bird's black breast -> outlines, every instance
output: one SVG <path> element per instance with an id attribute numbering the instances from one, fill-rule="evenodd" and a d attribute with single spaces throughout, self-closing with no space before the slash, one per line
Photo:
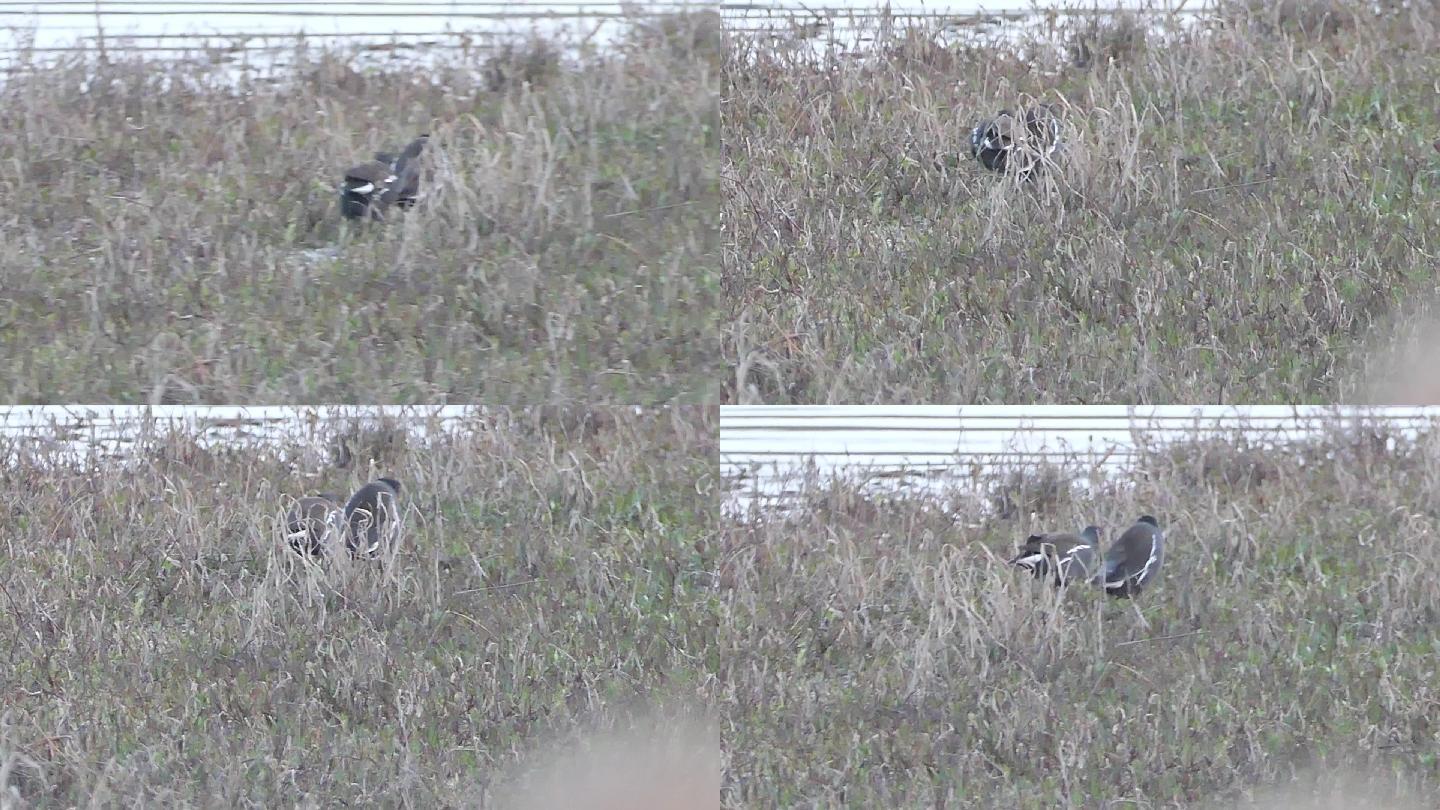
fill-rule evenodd
<path id="1" fill-rule="evenodd" d="M 993 121 L 985 121 L 975 127 L 971 134 L 971 155 L 986 168 L 993 171 L 1004 172 L 1007 164 L 1007 152 L 1003 139 Z"/>
<path id="2" fill-rule="evenodd" d="M 348 219 L 359 219 L 365 217 L 369 211 L 370 195 L 366 194 L 359 194 L 348 190 L 341 193 L 341 215 Z"/>

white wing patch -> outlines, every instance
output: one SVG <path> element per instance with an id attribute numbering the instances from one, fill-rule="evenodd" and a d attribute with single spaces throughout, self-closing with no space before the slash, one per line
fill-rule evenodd
<path id="1" fill-rule="evenodd" d="M 1133 582 L 1136 587 L 1143 586 L 1158 558 L 1159 548 L 1159 538 L 1158 534 L 1152 534 L 1152 544 L 1149 556 L 1145 564 L 1139 571 L 1132 575 L 1127 575 L 1116 581 L 1108 581 L 1103 584 L 1106 590 L 1124 588 L 1128 582 Z"/>
<path id="2" fill-rule="evenodd" d="M 358 194 L 368 194 L 374 191 L 375 187 L 373 183 L 366 183 L 366 184 L 348 189 L 350 192 Z"/>
<path id="3" fill-rule="evenodd" d="M 1152 533 L 1152 545 L 1149 556 L 1145 564 L 1135 578 L 1137 584 L 1143 583 L 1147 578 L 1158 557 L 1159 543 L 1158 533 Z"/>
<path id="4" fill-rule="evenodd" d="M 1091 549 L 1090 545 L 1079 545 L 1072 548 L 1059 562 L 1060 571 L 1063 578 L 1068 579 L 1070 566 L 1075 563 L 1075 557 L 1077 553 Z M 1088 574 L 1088 566 L 1082 563 L 1081 566 Z"/>

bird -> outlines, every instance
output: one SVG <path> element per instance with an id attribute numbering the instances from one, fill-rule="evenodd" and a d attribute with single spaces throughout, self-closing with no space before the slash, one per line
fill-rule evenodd
<path id="1" fill-rule="evenodd" d="M 429 134 L 422 134 L 408 145 L 398 155 L 390 152 L 377 152 L 373 160 L 353 166 L 346 171 L 340 190 L 341 215 L 348 219 L 383 219 L 386 211 L 392 204 L 404 210 L 413 207 L 418 194 L 421 167 L 419 158 L 428 142 Z"/>
<path id="2" fill-rule="evenodd" d="M 338 496 L 330 493 L 322 493 L 314 496 L 308 496 L 298 499 L 287 515 L 286 535 L 292 549 L 297 553 L 317 557 L 324 553 L 326 539 L 340 509 Z"/>
<path id="3" fill-rule="evenodd" d="M 344 507 L 344 520 L 347 532 L 346 543 L 352 556 L 372 558 L 381 550 L 386 532 L 394 525 L 399 515 L 396 499 L 401 488 L 400 482 L 392 478 L 381 478 L 363 486 L 353 494 Z"/>
<path id="4" fill-rule="evenodd" d="M 1060 120 L 1050 105 L 1038 105 L 1024 110 L 1020 115 L 1007 109 L 1001 111 L 995 118 L 981 122 L 971 132 L 971 156 L 988 169 L 1001 173 L 1014 172 L 1023 177 L 1027 177 L 1048 159 L 1054 155 L 1060 146 Z"/>
<path id="5" fill-rule="evenodd" d="M 1099 527 L 1091 525 L 1086 527 L 1080 534 L 1060 533 L 1029 535 L 1016 557 L 1008 563 L 1027 569 L 1038 579 L 1052 578 L 1057 589 L 1076 581 L 1083 582 L 1091 581 L 1096 570 L 1096 557 L 1099 546 Z"/>
<path id="6" fill-rule="evenodd" d="M 1130 598 L 1139 594 L 1157 575 L 1163 562 L 1163 532 L 1154 516 L 1144 515 L 1133 525 L 1125 531 L 1105 553 L 1101 570 L 1096 580 L 1111 597 Z"/>

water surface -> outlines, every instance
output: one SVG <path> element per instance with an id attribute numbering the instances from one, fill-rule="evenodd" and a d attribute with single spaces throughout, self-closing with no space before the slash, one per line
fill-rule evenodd
<path id="1" fill-rule="evenodd" d="M 809 485 L 837 478 L 859 483 L 866 490 L 942 499 L 946 493 L 988 482 L 1009 471 L 1049 464 L 1098 478 L 1121 475 L 1143 454 L 1177 443 L 1219 439 L 1262 447 L 1319 440 L 1356 426 L 1379 428 L 1387 437 L 1415 437 L 1440 425 L 1440 407 L 1357 408 L 1330 406 L 1017 406 L 729 406 L 720 408 L 720 466 L 727 488 L 727 511 L 783 506 Z"/>

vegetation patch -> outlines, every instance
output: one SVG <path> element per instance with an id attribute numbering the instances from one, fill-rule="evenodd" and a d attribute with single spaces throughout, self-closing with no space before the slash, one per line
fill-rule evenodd
<path id="1" fill-rule="evenodd" d="M 1433 317 L 1440 232 L 1440 174 L 1433 78 L 1440 67 L 1434 4 L 1334 2 L 1227 5 L 1201 22 L 1156 14 L 1056 20 L 1042 38 L 1012 42 L 950 37 L 890 20 L 876 30 L 873 48 L 860 58 L 793 41 L 736 38 L 725 71 L 724 205 L 731 249 L 724 260 L 726 402 L 872 402 L 901 403 L 1322 402 L 1369 397 L 1365 371 L 1413 318 Z M 1050 170 L 1025 178 L 988 172 L 970 157 L 970 129 L 1003 109 L 1020 110 L 1038 102 L 1052 104 L 1063 117 L 1063 146 Z"/>
<path id="2" fill-rule="evenodd" d="M 1366 430 L 1263 452 L 1242 440 L 1217 440 L 1145 454 L 1130 475 L 1103 486 L 1081 472 L 1067 489 L 1057 468 L 1022 470 L 994 481 L 997 493 L 1046 493 L 1045 497 L 1009 497 L 1010 511 L 972 494 L 932 493 L 923 502 L 890 495 L 871 498 L 844 483 L 799 494 L 793 508 L 725 523 L 721 535 L 719 667 L 727 692 L 720 709 L 731 760 L 724 799 L 730 806 L 1223 807 L 1427 807 L 1440 789 L 1440 695 L 1434 663 L 1440 652 L 1440 468 L 1435 434 L 1411 442 Z M 1166 533 L 1162 573 L 1132 602 L 1112 599 L 1084 584 L 1060 592 L 1007 562 L 1029 535 L 1098 525 L 1106 548 L 1143 513 L 1157 516 Z"/>
<path id="3" fill-rule="evenodd" d="M 687 15 L 659 23 L 638 20 L 631 38 L 601 53 L 569 52 L 544 41 L 494 54 L 440 53 L 422 69 L 373 70 L 357 52 L 298 46 L 291 66 L 238 79 L 203 58 L 155 59 L 91 53 L 16 68 L 0 87 L 0 196 L 9 201 L 0 217 L 0 400 L 13 402 L 298 403 L 404 404 L 483 400 L 489 404 L 706 402 L 714 399 L 718 337 L 718 53 L 709 15 Z M 398 149 L 422 132 L 431 135 L 419 206 L 379 226 L 341 222 L 337 192 L 344 170 L 380 151 Z"/>
<path id="4" fill-rule="evenodd" d="M 0 676 L 0 793 L 19 806 L 137 805 L 233 806 L 492 806 L 500 791 L 514 797 L 555 750 L 594 754 L 586 739 L 677 739 L 651 761 L 631 762 L 626 806 L 645 807 L 653 795 L 719 779 L 711 706 L 718 697 L 709 650 L 715 647 L 713 468 L 716 411 L 696 406 L 648 412 L 607 411 L 606 426 L 579 438 L 517 414 L 494 412 L 465 431 L 426 442 L 356 445 L 343 468 L 325 446 L 213 451 L 177 435 L 140 446 L 127 461 L 90 465 L 37 456 L 0 467 L 0 484 L 10 495 L 0 503 L 0 636 L 6 639 Z M 314 562 L 290 552 L 284 534 L 285 513 L 294 497 L 324 491 L 348 493 L 378 474 L 402 480 L 400 542 L 379 563 L 338 556 Z M 568 807 L 600 806 L 599 789 L 576 789 Z"/>

